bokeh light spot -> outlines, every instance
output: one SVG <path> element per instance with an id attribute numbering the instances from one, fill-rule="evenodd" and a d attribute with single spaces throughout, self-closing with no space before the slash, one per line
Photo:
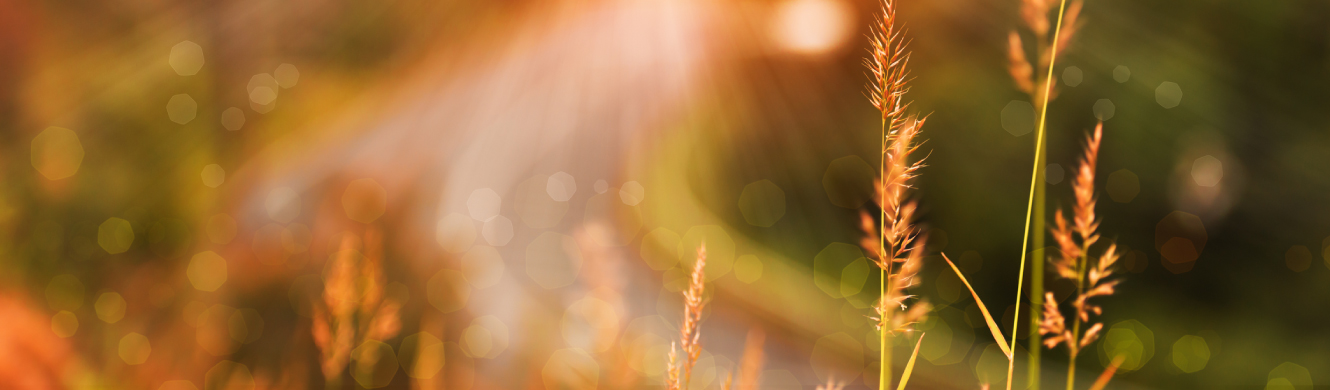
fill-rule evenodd
<path id="1" fill-rule="evenodd" d="M 851 10 L 843 2 L 836 0 L 787 0 L 777 4 L 770 28 L 771 36 L 780 47 L 793 52 L 808 54 L 821 53 L 834 48 L 844 41 L 850 31 L 849 24 Z"/>
<path id="2" fill-rule="evenodd" d="M 1052 185 L 1056 185 L 1065 179 L 1065 169 L 1060 164 L 1054 163 L 1046 165 L 1045 172 L 1045 179 L 1047 184 Z"/>
<path id="3" fill-rule="evenodd" d="M 223 111 L 220 116 L 220 121 L 224 128 L 230 131 L 236 131 L 241 129 L 245 123 L 245 115 L 241 109 L 234 107 L 230 107 Z"/>
<path id="4" fill-rule="evenodd" d="M 57 180 L 67 178 L 74 175 L 78 171 L 84 156 L 84 150 L 77 134 L 69 129 L 58 127 L 48 127 L 36 136 L 31 143 L 31 165 L 40 173 L 49 180 Z"/>
<path id="5" fill-rule="evenodd" d="M 1195 261 L 1199 256 L 1192 241 L 1186 238 L 1180 237 L 1171 237 L 1161 248 L 1161 253 L 1164 259 L 1175 264 L 1181 264 Z"/>
<path id="6" fill-rule="evenodd" d="M 843 269 L 857 260 L 865 258 L 862 251 L 858 246 L 844 243 L 834 242 L 825 247 L 815 256 L 813 268 L 815 285 L 825 293 L 834 298 L 842 298 L 840 277 Z"/>
<path id="7" fill-rule="evenodd" d="M 171 97 L 167 103 L 166 108 L 168 114 L 168 118 L 173 122 L 184 125 L 196 118 L 198 105 L 192 97 L 187 94 L 176 94 Z"/>
<path id="8" fill-rule="evenodd" d="M 1127 82 L 1130 78 L 1131 72 L 1128 67 L 1123 65 L 1119 65 L 1114 68 L 1112 74 L 1115 81 L 1119 83 L 1123 83 Z"/>
<path id="9" fill-rule="evenodd" d="M 645 189 L 641 184 L 635 181 L 627 181 L 619 191 L 620 200 L 626 205 L 631 206 L 635 206 L 644 200 L 645 194 Z"/>
<path id="10" fill-rule="evenodd" d="M 511 220 L 506 217 L 499 215 L 488 220 L 483 223 L 481 231 L 481 235 L 489 245 L 496 246 L 504 246 L 514 237 L 514 228 Z"/>
<path id="11" fill-rule="evenodd" d="M 634 319 L 625 326 L 619 346 L 627 361 L 628 366 L 637 372 L 652 378 L 660 378 L 665 371 L 669 343 L 663 336 L 676 334 L 663 317 L 656 315 L 649 315 Z"/>
<path id="12" fill-rule="evenodd" d="M 1138 176 L 1130 170 L 1122 169 L 1109 174 L 1107 181 L 1107 191 L 1110 197 L 1114 202 L 1123 203 L 1129 203 L 1140 193 L 1140 184 Z"/>
<path id="13" fill-rule="evenodd" d="M 1296 390 L 1295 386 L 1291 383 L 1288 379 L 1280 377 L 1281 378 L 1273 378 L 1268 380 L 1265 390 Z"/>
<path id="14" fill-rule="evenodd" d="M 757 256 L 750 254 L 738 256 L 735 262 L 734 270 L 736 278 L 742 282 L 750 284 L 760 279 L 763 273 L 763 263 Z"/>
<path id="15" fill-rule="evenodd" d="M 469 214 L 474 220 L 482 222 L 499 215 L 502 200 L 498 193 L 491 189 L 487 188 L 474 190 L 468 197 L 467 204 Z"/>
<path id="16" fill-rule="evenodd" d="M 204 166 L 200 175 L 204 185 L 210 188 L 216 188 L 225 182 L 225 171 L 219 164 L 209 164 Z"/>
<path id="17" fill-rule="evenodd" d="M 862 344 L 853 337 L 843 332 L 839 332 L 821 337 L 815 343 L 811 352 L 810 363 L 820 382 L 826 382 L 834 376 L 836 380 L 849 382 L 854 380 L 864 365 L 864 350 Z"/>
<path id="18" fill-rule="evenodd" d="M 477 289 L 483 289 L 497 284 L 505 271 L 505 264 L 499 253 L 494 247 L 479 245 L 472 248 L 463 255 L 460 260 L 461 269 L 468 282 Z"/>
<path id="19" fill-rule="evenodd" d="M 65 274 L 53 277 L 46 287 L 45 294 L 49 307 L 54 310 L 68 310 L 72 311 L 80 308 L 83 302 L 85 291 L 84 286 L 78 278 L 72 275 Z"/>
<path id="20" fill-rule="evenodd" d="M 437 243 L 446 251 L 450 253 L 461 253 L 467 251 L 474 243 L 477 237 L 476 229 L 473 222 L 466 217 L 458 213 L 451 213 L 438 220 L 436 227 L 435 238 Z"/>
<path id="21" fill-rule="evenodd" d="M 608 181 L 601 179 L 594 182 L 593 188 L 596 193 L 604 193 L 608 191 Z"/>
<path id="22" fill-rule="evenodd" d="M 460 272 L 447 269 L 442 269 L 427 281 L 426 292 L 428 301 L 438 310 L 444 313 L 454 312 L 464 307 L 469 299 L 470 288 L 464 275 Z"/>
<path id="23" fill-rule="evenodd" d="M 576 192 L 577 188 L 575 180 L 570 174 L 560 171 L 550 176 L 546 181 L 546 192 L 550 198 L 556 201 L 563 202 L 570 200 Z"/>
<path id="24" fill-rule="evenodd" d="M 556 350 L 546 362 L 541 371 L 543 382 L 546 389 L 557 389 L 576 390 L 597 389 L 600 375 L 600 365 L 587 352 L 573 348 Z"/>
<path id="25" fill-rule="evenodd" d="M 507 349 L 509 342 L 508 326 L 496 317 L 491 315 L 476 318 L 463 332 L 460 345 L 465 353 L 474 358 L 494 359 Z"/>
<path id="26" fill-rule="evenodd" d="M 568 345 L 592 352 L 604 352 L 613 346 L 618 337 L 620 322 L 619 314 L 612 305 L 600 299 L 592 297 L 587 297 L 570 304 L 561 320 L 561 330 L 563 338 Z"/>
<path id="27" fill-rule="evenodd" d="M 118 347 L 119 356 L 127 365 L 138 365 L 144 363 L 149 357 L 152 351 L 150 341 L 144 336 L 138 333 L 129 333 L 122 337 L 119 342 Z"/>
<path id="28" fill-rule="evenodd" d="M 1105 332 L 1099 348 L 1100 363 L 1106 366 L 1117 356 L 1123 356 L 1124 360 L 1120 367 L 1120 371 L 1133 371 L 1141 369 L 1151 358 L 1154 353 L 1154 336 L 1152 331 L 1143 324 L 1136 320 L 1126 320 L 1115 324 Z"/>
<path id="29" fill-rule="evenodd" d="M 1179 105 L 1183 97 L 1183 93 L 1179 85 L 1173 82 L 1163 82 L 1156 88 L 1155 95 L 1157 103 L 1166 109 L 1175 107 Z"/>
<path id="30" fill-rule="evenodd" d="M 283 63 L 276 68 L 273 74 L 274 78 L 279 86 L 282 88 L 288 89 L 294 87 L 299 82 L 300 73 L 296 66 L 288 63 Z"/>
<path id="31" fill-rule="evenodd" d="M 174 45 L 171 49 L 168 58 L 168 63 L 175 72 L 181 76 L 189 76 L 197 74 L 205 62 L 204 54 L 201 46 L 191 41 L 186 40 Z"/>
<path id="32" fill-rule="evenodd" d="M 197 327 L 194 341 L 205 351 L 214 356 L 225 356 L 236 351 L 240 345 L 232 333 L 231 318 L 240 311 L 232 307 L 219 304 L 215 304 L 202 311 L 197 317 Z"/>
<path id="33" fill-rule="evenodd" d="M 782 218 L 786 211 L 786 200 L 784 191 L 771 181 L 765 179 L 751 183 L 744 187 L 739 198 L 739 208 L 747 223 L 761 227 L 770 227 Z"/>
<path id="34" fill-rule="evenodd" d="M 653 269 L 659 271 L 670 269 L 679 263 L 678 246 L 681 238 L 679 234 L 667 228 L 660 227 L 653 230 L 645 235 L 642 240 L 640 254 L 643 260 Z"/>
<path id="35" fill-rule="evenodd" d="M 1291 270 L 1295 272 L 1301 272 L 1306 270 L 1310 267 L 1312 260 L 1312 253 L 1308 247 L 1301 245 L 1294 245 L 1287 250 L 1285 254 L 1285 265 Z"/>
<path id="36" fill-rule="evenodd" d="M 1214 187 L 1220 183 L 1224 175 L 1223 163 L 1217 158 L 1211 155 L 1205 155 L 1194 160 L 1191 170 L 1191 176 L 1193 180 L 1198 186 L 1207 187 Z"/>
<path id="37" fill-rule="evenodd" d="M 431 333 L 421 332 L 404 337 L 398 352 L 398 361 L 405 373 L 412 378 L 425 379 L 433 378 L 445 365 L 445 344 Z"/>
<path id="38" fill-rule="evenodd" d="M 1012 100 L 1005 105 L 1001 112 L 1001 124 L 1003 129 L 1013 136 L 1021 136 L 1029 133 L 1034 130 L 1035 120 L 1035 114 L 1033 106 L 1029 102 L 1018 100 Z"/>
<path id="39" fill-rule="evenodd" d="M 1193 335 L 1185 335 L 1178 339 L 1172 346 L 1172 360 L 1175 366 L 1185 373 L 1194 373 L 1205 368 L 1211 356 L 1211 352 L 1205 339 L 1201 337 Z"/>
<path id="40" fill-rule="evenodd" d="M 691 270 L 697 256 L 697 250 L 704 242 L 706 247 L 707 259 L 704 269 L 706 281 L 713 281 L 727 274 L 732 270 L 735 254 L 735 243 L 723 227 L 716 225 L 703 225 L 690 228 L 680 240 L 678 251 L 680 258 L 680 265 L 685 268 Z"/>
<path id="41" fill-rule="evenodd" d="M 840 292 L 841 296 L 848 297 L 855 295 L 862 291 L 869 275 L 870 267 L 866 258 L 858 258 L 845 267 L 841 272 L 840 283 Z"/>
<path id="42" fill-rule="evenodd" d="M 876 176 L 876 170 L 860 157 L 854 155 L 839 158 L 831 162 L 823 175 L 822 184 L 827 195 L 832 204 L 841 207 L 851 209 L 857 209 L 872 197 L 873 191 L 873 182 Z"/>
<path id="43" fill-rule="evenodd" d="M 130 248 L 134 240 L 135 236 L 132 226 L 127 220 L 113 217 L 108 219 L 101 224 L 98 229 L 98 243 L 100 247 L 110 254 L 117 254 L 125 252 Z"/>
<path id="44" fill-rule="evenodd" d="M 1114 117 L 1116 109 L 1115 103 L 1108 99 L 1098 99 L 1092 107 L 1092 112 L 1097 119 L 1101 121 L 1106 121 Z"/>
<path id="45" fill-rule="evenodd" d="M 187 276 L 194 288 L 201 291 L 215 291 L 219 288 L 227 281 L 228 275 L 228 270 L 227 261 L 219 255 L 211 251 L 205 251 L 197 254 L 192 257 L 187 268 Z"/>
<path id="46" fill-rule="evenodd" d="M 970 358 L 974 367 L 972 372 L 980 383 L 988 383 L 994 388 L 1004 388 L 1006 381 L 1006 375 L 1008 364 L 1006 356 L 996 344 L 988 344 L 980 351 L 976 351 Z M 1017 357 L 1015 367 L 1016 372 L 1023 372 L 1024 368 L 1026 352 L 1019 342 L 1012 353 Z M 1016 375 L 1013 379 L 1013 388 L 1023 389 L 1026 377 L 1022 375 Z"/>
<path id="47" fill-rule="evenodd" d="M 1328 268 L 1330 268 L 1330 237 L 1328 237 L 1323 243 L 1321 252 L 1323 257 L 1323 260 Z"/>
<path id="48" fill-rule="evenodd" d="M 525 270 L 527 275 L 540 286 L 546 289 L 551 289 L 567 286 L 573 283 L 580 271 L 583 259 L 580 246 L 573 237 L 554 232 L 544 232 L 530 243 L 525 252 L 526 258 Z"/>
<path id="49" fill-rule="evenodd" d="M 1303 366 L 1290 362 L 1284 362 L 1272 369 L 1268 375 L 1267 383 L 1267 389 L 1271 389 L 1273 384 L 1275 388 L 1281 388 L 1293 390 L 1312 390 L 1314 386 L 1309 370 Z M 1275 383 L 1282 380 L 1282 383 Z"/>
<path id="50" fill-rule="evenodd" d="M 73 336 L 77 331 L 79 327 L 79 322 L 76 315 L 69 311 L 62 310 L 53 315 L 51 322 L 51 328 L 54 334 L 61 338 L 68 338 Z"/>
<path id="51" fill-rule="evenodd" d="M 354 362 L 351 372 L 352 376 L 359 385 L 368 389 L 381 388 L 390 384 L 398 369 L 399 365 L 396 354 L 390 345 L 377 340 L 370 339 L 365 341 L 351 352 L 351 357 Z"/>
<path id="52" fill-rule="evenodd" d="M 274 103 L 278 96 L 279 85 L 276 79 L 270 74 L 265 73 L 252 76 L 247 85 L 246 89 L 248 97 L 251 102 L 260 106 L 269 106 Z"/>
<path id="53" fill-rule="evenodd" d="M 929 361 L 938 364 L 939 360 L 950 352 L 952 345 L 952 331 L 951 327 L 945 320 L 938 316 L 934 315 L 929 317 L 925 322 L 918 325 L 919 329 L 925 331 L 926 335 L 920 348 L 920 355 Z"/>
<path id="54" fill-rule="evenodd" d="M 1174 211 L 1166 216 L 1156 225 L 1155 240 L 1155 247 L 1162 255 L 1161 264 L 1172 273 L 1182 273 L 1193 269 L 1195 261 L 1203 251 L 1208 238 L 1204 225 L 1198 216 L 1180 211 Z"/>
<path id="55" fill-rule="evenodd" d="M 1079 85 L 1083 82 L 1083 71 L 1078 67 L 1074 66 L 1070 66 L 1065 68 L 1062 74 L 1062 79 L 1065 85 L 1071 87 L 1075 87 Z"/>
<path id="56" fill-rule="evenodd" d="M 101 294 L 95 302 L 94 307 L 98 318 L 107 323 L 115 323 L 121 320 L 125 315 L 127 303 L 120 294 L 113 292 L 108 292 Z"/>

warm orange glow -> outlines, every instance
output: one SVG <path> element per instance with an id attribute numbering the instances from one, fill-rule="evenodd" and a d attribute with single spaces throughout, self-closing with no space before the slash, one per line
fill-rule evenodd
<path id="1" fill-rule="evenodd" d="M 845 41 L 850 32 L 848 23 L 851 18 L 849 7 L 839 0 L 788 0 L 778 4 L 771 23 L 771 35 L 782 48 L 794 52 L 809 54 L 821 53 L 835 48 Z"/>

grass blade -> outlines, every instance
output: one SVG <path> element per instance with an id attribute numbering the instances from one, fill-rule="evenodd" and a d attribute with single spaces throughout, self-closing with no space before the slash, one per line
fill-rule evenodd
<path id="1" fill-rule="evenodd" d="M 971 285 L 958 268 L 944 253 L 943 257 L 970 292 L 975 300 L 993 336 L 999 347 L 1010 361 L 1013 357 L 1011 349 L 1006 342 L 997 324 L 984 304 Z"/>
<path id="2" fill-rule="evenodd" d="M 904 390 L 908 381 L 909 381 L 918 354 L 922 343 L 922 340 L 926 333 L 921 333 L 913 352 L 902 374 L 901 379 L 897 388 L 899 390 Z"/>
<path id="3" fill-rule="evenodd" d="M 1100 390 L 1104 389 L 1124 360 L 1124 355 L 1117 355 L 1109 365 L 1090 388 L 1090 390 Z"/>

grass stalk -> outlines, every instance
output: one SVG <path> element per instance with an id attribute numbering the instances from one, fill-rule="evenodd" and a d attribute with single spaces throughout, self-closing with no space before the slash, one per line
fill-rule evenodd
<path id="1" fill-rule="evenodd" d="M 1043 306 L 1046 255 L 1045 250 L 1046 186 L 1046 153 L 1042 153 L 1038 156 L 1040 161 L 1038 171 L 1034 206 L 1033 249 L 1032 253 L 1033 257 L 1031 274 L 1032 278 L 1030 296 L 1031 304 L 1029 312 L 1030 324 L 1028 339 L 1029 351 L 1027 389 L 1038 390 L 1040 386 L 1041 368 L 1042 337 L 1039 331 L 1040 314 L 1038 308 Z"/>
<path id="2" fill-rule="evenodd" d="M 1109 365 L 1101 374 L 1094 384 L 1090 388 L 1089 390 L 1101 390 L 1106 387 L 1108 383 L 1116 372 L 1125 359 L 1125 355 L 1118 355 L 1113 359 Z"/>
<path id="3" fill-rule="evenodd" d="M 886 316 L 882 316 L 880 330 L 881 334 L 880 341 L 880 372 L 879 389 L 889 389 L 892 378 L 891 368 L 892 364 L 891 343 L 892 334 L 888 325 L 888 320 Z M 887 277 L 887 273 L 885 269 L 880 269 L 882 272 L 881 292 L 880 296 L 885 295 L 886 290 L 885 286 Z"/>
<path id="4" fill-rule="evenodd" d="M 1078 278 L 1077 283 L 1078 296 L 1084 295 L 1084 277 L 1087 267 L 1089 245 L 1083 245 L 1081 250 L 1082 254 L 1079 259 L 1077 267 Z M 1069 355 L 1067 381 L 1066 390 L 1074 390 L 1076 360 L 1079 354 L 1080 348 L 1071 348 Z M 1081 317 L 1078 312 L 1073 321 L 1072 334 L 1071 340 L 1080 340 Z"/>
<path id="5" fill-rule="evenodd" d="M 918 340 L 909 360 L 904 370 L 899 384 L 896 390 L 903 390 L 905 389 L 914 368 L 917 357 L 922 344 L 922 340 L 926 333 L 920 333 Z"/>
<path id="6" fill-rule="evenodd" d="M 1041 171 L 1040 166 L 1044 152 L 1048 104 L 1051 93 L 1054 66 L 1056 61 L 1062 27 L 1063 17 L 1066 7 L 1066 0 L 1060 0 L 1057 22 L 1054 29 L 1054 35 L 1050 49 L 1051 53 L 1041 101 L 1041 110 L 1036 138 L 1035 158 L 1033 164 L 1030 191 L 1027 203 L 1027 210 L 1021 254 L 1012 332 L 1010 345 L 1015 345 L 1018 326 L 1020 322 L 1019 315 L 1025 269 L 1026 258 L 1028 253 L 1035 197 Z M 1007 373 L 1006 389 L 1011 390 L 1013 382 L 1014 366 L 1014 356 L 1009 354 L 1009 363 Z"/>

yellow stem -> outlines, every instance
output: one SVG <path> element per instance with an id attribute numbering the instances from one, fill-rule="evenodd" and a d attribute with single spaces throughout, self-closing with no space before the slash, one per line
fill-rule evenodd
<path id="1" fill-rule="evenodd" d="M 1080 350 L 1080 329 L 1082 321 L 1081 318 L 1081 308 L 1076 308 L 1071 339 L 1066 341 L 1069 351 L 1068 373 L 1067 390 L 1074 390 L 1075 363 Z M 1081 251 L 1082 255 L 1078 258 L 1077 269 L 1077 298 L 1084 294 L 1084 278 L 1087 267 L 1089 245 L 1082 245 Z"/>
<path id="2" fill-rule="evenodd" d="M 880 197 L 879 202 L 880 215 L 879 222 L 879 259 L 886 267 L 880 267 L 881 274 L 879 299 L 885 298 L 887 279 L 892 262 L 887 253 L 887 247 L 885 238 L 886 220 L 886 195 L 885 187 L 886 173 L 887 128 L 888 120 L 884 115 L 881 127 L 880 168 L 880 175 L 878 192 Z M 884 307 L 880 315 L 880 378 L 879 389 L 888 389 L 892 378 L 891 370 L 890 335 L 888 329 L 889 309 Z"/>
<path id="3" fill-rule="evenodd" d="M 1054 66 L 1056 61 L 1063 15 L 1065 11 L 1066 0 L 1061 0 L 1058 15 L 1056 26 L 1051 44 L 1050 56 L 1040 117 L 1035 154 L 1032 171 L 1029 197 L 1027 203 L 1027 211 L 1026 215 L 1016 298 L 1013 320 L 1013 326 L 1010 344 L 1013 348 L 1013 353 L 1008 356 L 1009 362 L 1007 373 L 1006 389 L 1011 390 L 1013 385 L 1014 363 L 1014 349 L 1019 322 L 1019 312 L 1022 292 L 1024 272 L 1030 236 L 1030 227 L 1039 170 L 1040 156 L 1044 148 L 1044 140 L 1046 129 L 1046 120 L 1049 97 L 1051 93 Z"/>

